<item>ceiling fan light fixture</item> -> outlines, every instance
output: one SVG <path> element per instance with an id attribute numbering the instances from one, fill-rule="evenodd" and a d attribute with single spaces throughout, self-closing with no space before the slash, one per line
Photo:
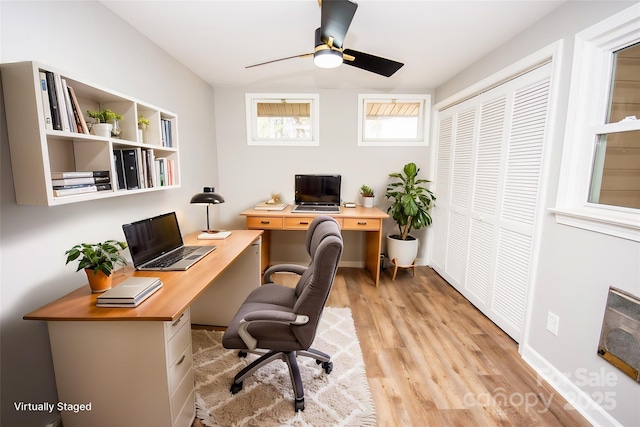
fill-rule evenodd
<path id="1" fill-rule="evenodd" d="M 314 61 L 315 65 L 321 68 L 334 68 L 339 67 L 343 61 L 342 52 L 330 49 L 326 49 L 318 50 L 314 53 Z"/>

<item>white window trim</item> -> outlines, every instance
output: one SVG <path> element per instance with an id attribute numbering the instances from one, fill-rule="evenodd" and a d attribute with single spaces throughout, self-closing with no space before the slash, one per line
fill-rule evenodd
<path id="1" fill-rule="evenodd" d="M 575 38 L 570 94 L 557 200 L 555 208 L 549 210 L 554 213 L 558 223 L 640 242 L 640 210 L 620 207 L 588 203 L 588 198 L 595 147 L 595 140 L 599 134 L 608 133 L 617 125 L 604 123 L 607 112 L 611 80 L 612 76 L 613 52 L 640 41 L 640 3 L 629 8 L 577 34 Z M 621 124 L 626 130 L 640 130 L 640 120 Z"/>
<path id="2" fill-rule="evenodd" d="M 385 146 L 390 147 L 413 146 L 428 146 L 429 124 L 431 113 L 431 94 L 358 94 L 358 146 Z M 422 101 L 422 110 L 419 116 L 417 138 L 413 139 L 397 138 L 399 139 L 364 139 L 365 114 L 364 107 L 364 102 L 373 100 L 389 101 L 394 100 L 411 101 L 415 100 Z"/>
<path id="3" fill-rule="evenodd" d="M 299 93 L 246 93 L 246 108 L 247 144 L 250 146 L 319 146 L 319 94 Z M 272 139 L 268 140 L 255 138 L 257 121 L 257 103 L 266 101 L 283 100 L 293 100 L 291 101 L 302 100 L 310 101 L 311 129 L 312 136 L 310 140 L 288 139 L 274 140 Z"/>

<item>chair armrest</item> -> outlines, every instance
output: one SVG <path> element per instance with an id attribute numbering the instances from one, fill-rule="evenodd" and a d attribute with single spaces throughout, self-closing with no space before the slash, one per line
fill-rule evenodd
<path id="1" fill-rule="evenodd" d="M 275 265 L 268 268 L 264 273 L 264 283 L 271 283 L 271 275 L 275 273 L 282 272 L 294 273 L 300 275 L 304 273 L 308 267 L 295 264 L 278 264 L 280 265 Z"/>
<path id="2" fill-rule="evenodd" d="M 309 321 L 309 317 L 304 315 L 298 315 L 294 313 L 272 310 L 262 310 L 247 314 L 240 322 L 238 333 L 249 350 L 254 350 L 257 346 L 257 340 L 249 333 L 247 329 L 250 324 L 254 322 L 260 322 L 275 323 L 295 325 L 304 325 Z"/>

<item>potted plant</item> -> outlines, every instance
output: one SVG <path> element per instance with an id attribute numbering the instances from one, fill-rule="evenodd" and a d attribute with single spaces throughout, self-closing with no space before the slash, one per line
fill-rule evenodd
<path id="1" fill-rule="evenodd" d="M 114 128 L 114 124 L 109 122 L 120 120 L 124 117 L 108 109 L 100 109 L 102 110 L 94 111 L 88 110 L 87 113 L 89 116 L 95 120 L 95 122 L 92 126 L 91 130 L 92 129 L 95 135 L 105 137 L 107 138 L 110 137 Z"/>
<path id="2" fill-rule="evenodd" d="M 436 198 L 434 194 L 423 185 L 431 181 L 417 178 L 420 169 L 413 163 L 409 163 L 404 166 L 402 173 L 390 173 L 389 177 L 397 180 L 388 184 L 385 197 L 391 200 L 392 204 L 387 211 L 397 224 L 399 234 L 387 235 L 387 252 L 389 257 L 396 266 L 401 267 L 413 266 L 418 250 L 418 239 L 410 235 L 412 229 L 416 230 L 428 226 L 433 222 L 429 212 Z"/>
<path id="3" fill-rule="evenodd" d="M 370 187 L 366 185 L 362 185 L 360 188 L 360 193 L 362 198 L 363 206 L 363 207 L 368 208 L 369 208 L 373 207 L 374 203 L 374 190 Z"/>
<path id="4" fill-rule="evenodd" d="M 119 264 L 123 266 L 127 265 L 127 260 L 120 254 L 120 250 L 128 248 L 126 242 L 121 242 L 114 240 L 108 240 L 104 242 L 92 244 L 83 243 L 76 245 L 64 253 L 67 255 L 66 264 L 79 259 L 77 271 L 84 269 L 87 275 L 93 293 L 103 292 L 111 288 L 113 276 L 114 266 Z"/>
<path id="5" fill-rule="evenodd" d="M 148 127 L 150 123 L 150 121 L 142 115 L 139 115 L 137 123 L 138 125 L 138 142 L 144 143 L 144 132 Z"/>

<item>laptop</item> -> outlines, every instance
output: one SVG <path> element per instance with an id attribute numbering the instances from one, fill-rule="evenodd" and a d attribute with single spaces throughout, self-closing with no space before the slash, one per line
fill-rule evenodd
<path id="1" fill-rule="evenodd" d="M 320 213 L 335 214 L 340 213 L 341 187 L 341 175 L 304 175 L 300 174 L 295 176 L 295 205 L 291 212 L 296 213 Z"/>
<path id="2" fill-rule="evenodd" d="M 185 246 L 183 242 L 175 212 L 172 212 L 127 224 L 122 226 L 134 265 L 137 270 L 148 271 L 183 271 L 188 269 L 211 252 L 216 249 L 216 246 Z"/>

